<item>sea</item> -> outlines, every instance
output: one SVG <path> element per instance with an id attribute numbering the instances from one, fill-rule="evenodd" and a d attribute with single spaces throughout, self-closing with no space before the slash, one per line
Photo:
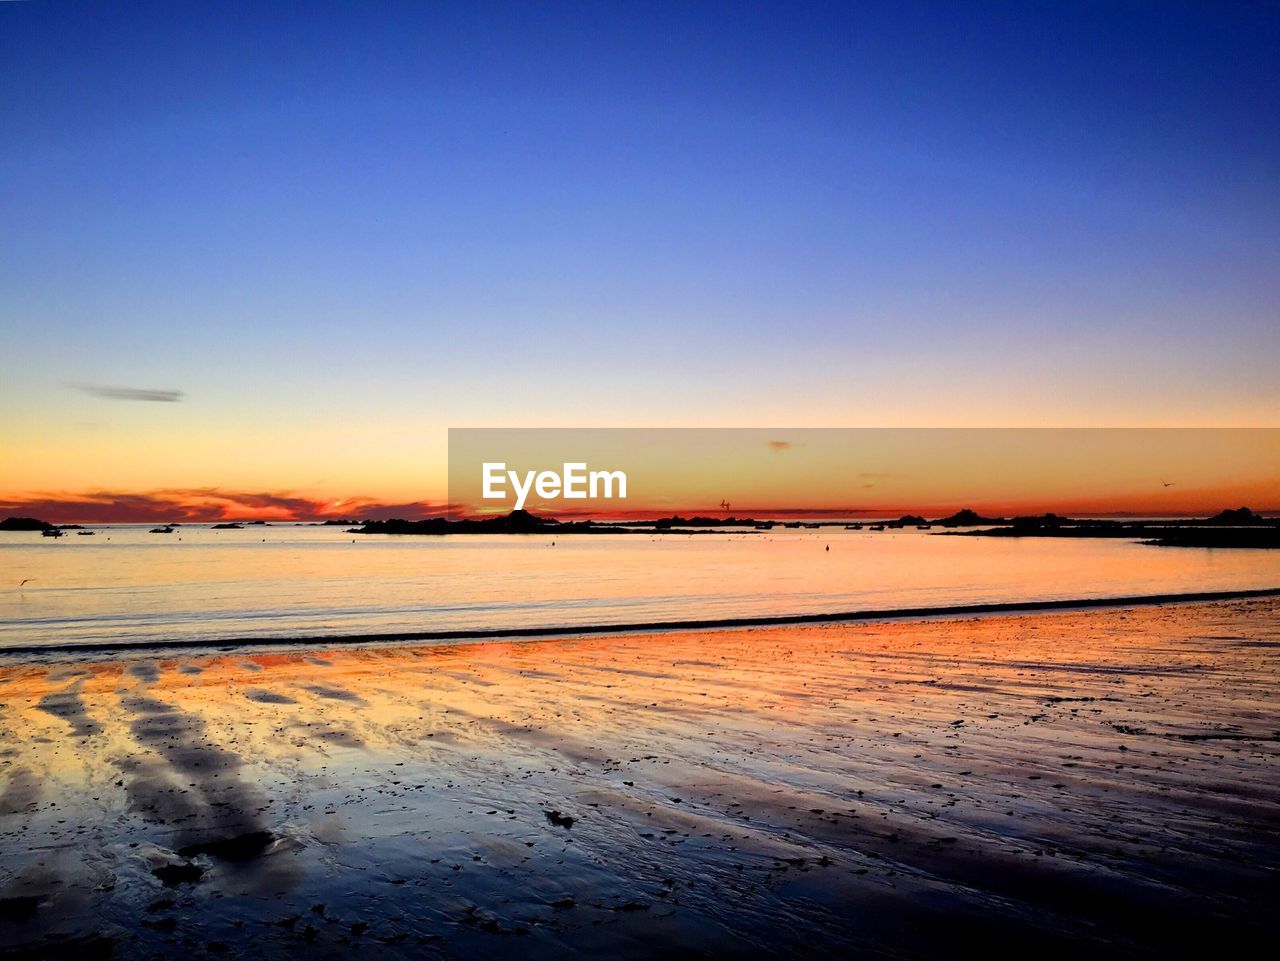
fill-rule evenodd
<path id="1" fill-rule="evenodd" d="M 222 641 L 619 625 L 1034 601 L 1087 599 L 1280 587 L 1280 551 L 1156 547 L 1129 540 L 940 536 L 936 530 L 846 530 L 842 526 L 672 535 L 668 534 L 399 536 L 353 534 L 340 527 L 277 523 L 222 530 L 194 523 L 157 535 L 146 525 L 98 526 L 92 534 L 45 538 L 37 532 L 0 532 L 0 649 L 92 645 L 147 646 L 162 642 Z"/>

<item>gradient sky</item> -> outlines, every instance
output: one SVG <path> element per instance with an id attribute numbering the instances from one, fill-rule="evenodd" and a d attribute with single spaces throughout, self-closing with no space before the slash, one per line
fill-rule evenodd
<path id="1" fill-rule="evenodd" d="M 13 506 L 94 492 L 134 496 L 168 490 L 391 505 L 444 498 L 447 426 L 1276 425 L 1280 384 L 1280 4 L 1152 3 L 570 4 L 0 3 L 0 499 Z M 182 391 L 178 402 L 121 399 L 85 386 Z"/>
<path id="2" fill-rule="evenodd" d="M 524 507 L 538 514 L 652 517 L 693 511 L 763 517 L 802 512 L 832 516 L 898 516 L 908 511 L 938 517 L 968 506 L 990 516 L 1062 511 L 1074 514 L 1119 513 L 1210 515 L 1229 503 L 1280 512 L 1280 429 L 1089 429 L 822 429 L 466 429 L 449 431 L 449 502 L 464 505 L 463 512 L 506 513 L 517 505 L 511 480 L 507 477 L 495 498 L 484 498 L 485 463 L 502 463 L 498 477 L 513 469 L 524 485 L 529 470 L 548 470 L 560 475 L 566 462 L 626 473 L 628 495 L 590 499 L 541 498 L 530 488 Z"/>

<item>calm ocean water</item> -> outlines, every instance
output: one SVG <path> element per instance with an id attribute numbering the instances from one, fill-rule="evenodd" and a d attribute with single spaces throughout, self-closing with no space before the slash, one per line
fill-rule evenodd
<path id="1" fill-rule="evenodd" d="M 100 528 L 94 537 L 41 538 L 38 533 L 0 532 L 0 647 L 110 642 L 144 645 L 162 639 L 206 639 L 600 624 L 756 615 L 814 613 L 1009 601 L 1110 597 L 1136 594 L 1280 587 L 1280 551 L 1157 548 L 1126 541 L 944 537 L 917 531 L 776 530 L 770 533 L 660 537 L 632 535 L 553 537 L 390 537 L 349 535 L 339 528 L 274 525 L 233 531 L 186 525 L 171 535 L 149 534 L 147 526 Z"/>

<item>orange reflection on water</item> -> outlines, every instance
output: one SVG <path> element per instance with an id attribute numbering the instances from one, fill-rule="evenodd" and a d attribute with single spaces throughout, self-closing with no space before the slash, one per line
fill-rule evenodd
<path id="1" fill-rule="evenodd" d="M 980 603 L 1280 587 L 1280 551 L 1158 548 L 1121 540 L 949 537 L 921 531 L 776 530 L 751 534 L 656 537 L 650 535 L 407 537 L 359 536 L 312 526 L 218 531 L 187 526 L 170 535 L 152 535 L 145 529 L 109 529 L 93 537 L 42 538 L 36 533 L 0 536 L 0 591 L 0 646 L 108 641 L 127 644 L 178 638 L 277 637 L 661 622 L 675 620 L 893 609 Z"/>

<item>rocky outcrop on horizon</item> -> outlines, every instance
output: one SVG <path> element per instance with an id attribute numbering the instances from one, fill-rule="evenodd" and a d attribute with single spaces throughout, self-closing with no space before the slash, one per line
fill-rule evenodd
<path id="1" fill-rule="evenodd" d="M 10 516 L 0 522 L 0 531 L 41 531 L 53 529 L 55 525 L 35 518 Z"/>

